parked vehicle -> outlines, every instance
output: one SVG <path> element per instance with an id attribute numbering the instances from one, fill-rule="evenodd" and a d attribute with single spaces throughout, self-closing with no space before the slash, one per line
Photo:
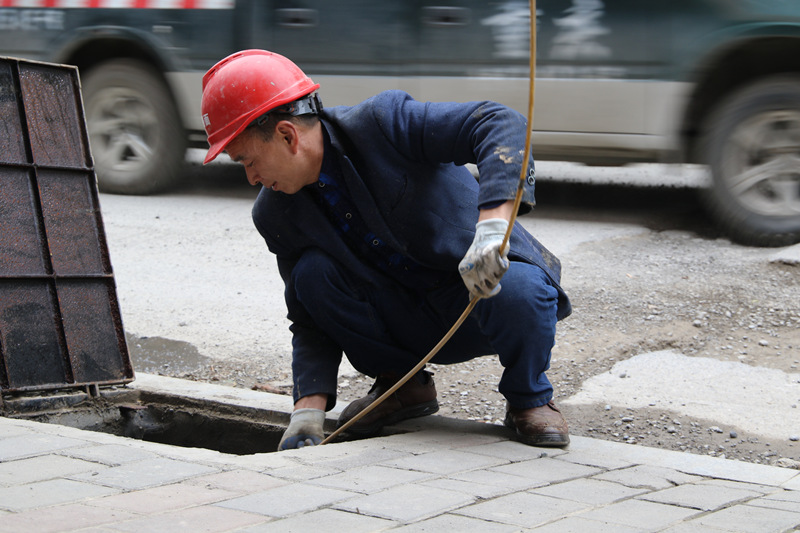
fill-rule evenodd
<path id="1" fill-rule="evenodd" d="M 524 112 L 527 108 L 529 13 L 527 0 L 366 1 L 362 0 L 64 0 L 4 0 L 0 9 L 0 54 L 77 65 L 81 72 L 86 115 L 100 188 L 106 192 L 146 194 L 165 189 L 179 176 L 186 146 L 206 146 L 199 110 L 201 75 L 219 59 L 241 48 L 265 48 L 288 56 L 321 85 L 324 105 L 353 104 L 384 89 L 404 89 L 420 100 L 498 100 Z M 783 245 L 800 241 L 800 2 L 792 0 L 541 0 L 537 1 L 538 41 L 536 106 L 533 141 L 535 158 L 609 166 L 634 162 L 709 163 L 714 181 L 704 197 L 711 214 L 732 238 L 746 244 Z"/>

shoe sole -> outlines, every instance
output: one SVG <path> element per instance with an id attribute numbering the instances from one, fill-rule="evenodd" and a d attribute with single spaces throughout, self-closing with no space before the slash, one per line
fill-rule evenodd
<path id="1" fill-rule="evenodd" d="M 570 439 L 568 434 L 549 433 L 545 433 L 537 435 L 526 435 L 521 433 L 512 422 L 505 420 L 504 425 L 515 432 L 519 441 L 527 445 L 539 447 L 565 447 L 569 445 Z"/>
<path id="2" fill-rule="evenodd" d="M 367 437 L 374 436 L 380 433 L 385 426 L 394 424 L 406 420 L 431 415 L 439 411 L 439 405 L 437 400 L 431 401 L 401 409 L 386 417 L 378 420 L 369 426 L 361 426 L 357 423 L 346 430 L 346 433 L 361 437 Z"/>
<path id="3" fill-rule="evenodd" d="M 521 442 L 527 445 L 538 447 L 565 447 L 569 445 L 570 440 L 568 435 L 561 435 L 555 434 L 551 435 L 547 434 L 536 436 L 521 435 L 517 430 L 516 434 Z"/>

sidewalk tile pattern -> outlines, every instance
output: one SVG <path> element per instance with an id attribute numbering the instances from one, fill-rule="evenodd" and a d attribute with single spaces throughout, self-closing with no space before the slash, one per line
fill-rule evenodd
<path id="1" fill-rule="evenodd" d="M 283 533 L 323 530 L 353 533 L 389 531 L 408 533 L 443 531 L 494 533 L 533 532 L 627 533 L 648 532 L 787 532 L 800 528 L 800 471 L 579 437 L 574 437 L 568 450 L 533 448 L 514 442 L 506 429 L 499 426 L 429 417 L 404 425 L 408 433 L 278 453 L 241 456 L 156 444 L 59 426 L 0 417 L 0 533 L 51 532 L 113 533 L 141 531 Z"/>

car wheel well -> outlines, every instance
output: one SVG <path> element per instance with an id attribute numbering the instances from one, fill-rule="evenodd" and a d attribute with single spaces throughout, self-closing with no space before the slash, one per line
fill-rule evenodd
<path id="1" fill-rule="evenodd" d="M 153 71 L 168 88 L 169 86 L 163 73 L 167 70 L 166 66 L 158 55 L 143 45 L 132 40 L 123 38 L 104 38 L 84 41 L 79 45 L 68 51 L 60 62 L 77 66 L 80 72 L 85 73 L 91 70 L 96 66 L 108 61 L 120 59 L 128 59 L 137 60 L 150 66 Z"/>
<path id="2" fill-rule="evenodd" d="M 746 40 L 726 49 L 700 65 L 696 71 L 694 89 L 687 107 L 681 134 L 684 157 L 688 162 L 701 163 L 705 159 L 700 149 L 703 133 L 708 119 L 717 104 L 723 101 L 725 97 L 742 87 L 762 78 L 775 75 L 792 73 L 800 74 L 800 38 L 779 37 L 769 37 Z"/>

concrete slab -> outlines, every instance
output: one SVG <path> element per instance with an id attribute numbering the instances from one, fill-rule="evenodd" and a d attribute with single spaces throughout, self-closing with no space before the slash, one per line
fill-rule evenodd
<path id="1" fill-rule="evenodd" d="M 516 526 L 504 524 L 463 516 L 445 514 L 423 521 L 393 529 L 392 531 L 396 533 L 428 533 L 440 531 L 443 532 L 449 531 L 461 533 L 511 533 L 519 530 Z"/>
<path id="2" fill-rule="evenodd" d="M 729 505 L 750 500 L 760 495 L 759 492 L 727 487 L 717 487 L 711 491 L 709 486 L 700 484 L 694 485 L 688 484 L 659 491 L 640 496 L 639 499 L 705 511 L 714 511 Z"/>
<path id="3" fill-rule="evenodd" d="M 771 262 L 788 264 L 791 265 L 800 265 L 800 244 L 780 249 L 773 253 L 770 257 Z"/>
<path id="4" fill-rule="evenodd" d="M 11 487 L 0 488 L 0 509 L 16 512 L 20 511 L 95 498 L 116 493 L 115 489 L 67 479 L 53 479 L 33 483 L 16 485 Z"/>
<path id="5" fill-rule="evenodd" d="M 88 444 L 86 441 L 55 436 L 38 433 L 40 434 L 28 435 L 24 434 L 9 438 L 0 440 L 0 462 L 30 457 L 34 457 L 39 454 L 53 452 L 75 447 L 84 446 Z"/>
<path id="6" fill-rule="evenodd" d="M 766 438 L 788 441 L 800 426 L 800 410 L 795 407 L 800 396 L 800 373 L 788 373 L 780 370 L 753 366 L 739 362 L 725 361 L 704 357 L 689 357 L 670 349 L 638 355 L 617 363 L 609 371 L 587 379 L 578 393 L 563 401 L 565 405 L 575 406 L 595 404 L 607 404 L 624 408 L 645 408 L 651 406 L 691 417 L 716 421 L 724 430 L 725 424 Z M 675 396 L 675 390 L 680 390 L 680 397 Z M 741 390 L 747 390 L 749 394 L 741 395 Z M 662 379 L 669 374 L 670 380 Z M 751 401 L 758 396 L 759 402 Z"/>
<path id="7" fill-rule="evenodd" d="M 444 514 L 473 502 L 474 498 L 463 493 L 418 485 L 394 486 L 387 490 L 345 501 L 335 505 L 338 509 L 401 522 L 412 522 Z"/>
<path id="8" fill-rule="evenodd" d="M 368 494 L 375 493 L 399 485 L 419 482 L 432 477 L 430 474 L 377 465 L 350 469 L 340 473 L 311 480 L 310 484 Z"/>
<path id="9" fill-rule="evenodd" d="M 728 508 L 691 520 L 687 524 L 698 528 L 709 527 L 737 533 L 760 533 L 783 532 L 797 527 L 800 522 L 800 513 L 771 509 L 749 505 L 739 505 Z"/>
<path id="10" fill-rule="evenodd" d="M 524 492 L 507 495 L 488 501 L 469 506 L 458 510 L 453 513 L 485 520 L 502 523 L 524 528 L 533 527 L 591 508 L 590 504 L 575 502 Z"/>
<path id="11" fill-rule="evenodd" d="M 312 511 L 338 502 L 356 497 L 358 493 L 309 485 L 297 484 L 286 485 L 227 500 L 216 505 L 229 509 L 233 509 L 273 517 L 285 517 L 299 513 Z"/>
<path id="12" fill-rule="evenodd" d="M 276 520 L 244 529 L 241 533 L 307 533 L 323 529 L 327 531 L 338 531 L 352 533 L 367 533 L 386 530 L 392 527 L 395 523 L 387 520 L 358 514 L 330 509 L 321 510 L 302 514 L 294 517 Z"/>
<path id="13" fill-rule="evenodd" d="M 210 473 L 216 470 L 208 466 L 187 462 L 177 461 L 166 458 L 155 458 L 125 464 L 121 466 L 108 468 L 96 473 L 75 475 L 71 478 L 80 481 L 90 481 L 96 484 L 128 490 L 137 490 L 175 482 L 196 476 Z"/>
<path id="14" fill-rule="evenodd" d="M 42 455 L 36 457 L 0 463 L 0 486 L 9 486 L 15 484 L 24 484 L 64 477 L 75 474 L 87 472 L 97 472 L 108 467 L 84 460 L 65 457 L 58 455 Z"/>
<path id="15" fill-rule="evenodd" d="M 137 518 L 137 515 L 122 510 L 97 507 L 84 503 L 47 507 L 47 512 L 43 513 L 40 508 L 7 515 L 0 522 L 0 532 L 11 532 L 34 531 L 38 533 L 57 533 L 72 529 L 94 528 L 86 531 L 112 531 L 100 528 Z"/>
<path id="16" fill-rule="evenodd" d="M 699 511 L 691 509 L 634 499 L 620 502 L 604 507 L 591 510 L 581 514 L 582 518 L 603 522 L 644 529 L 651 531 L 657 531 L 686 520 L 700 513 Z"/>

